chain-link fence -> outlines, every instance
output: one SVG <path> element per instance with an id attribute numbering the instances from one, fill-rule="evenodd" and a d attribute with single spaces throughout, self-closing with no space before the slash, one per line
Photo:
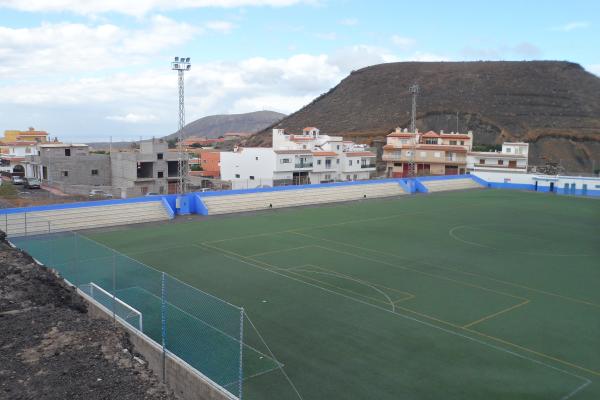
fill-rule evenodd
<path id="1" fill-rule="evenodd" d="M 242 384 L 244 375 L 271 370 L 277 363 L 254 348 L 244 344 L 244 313 L 242 309 L 212 295 L 197 289 L 163 272 L 159 271 L 75 232 L 58 232 L 32 235 L 19 234 L 10 238 L 12 243 L 42 263 L 58 271 L 65 279 L 91 297 L 117 319 L 142 332 L 163 347 L 163 359 L 169 352 L 178 357 L 238 398 L 242 398 Z M 249 371 L 244 371 L 243 359 L 252 360 Z"/>

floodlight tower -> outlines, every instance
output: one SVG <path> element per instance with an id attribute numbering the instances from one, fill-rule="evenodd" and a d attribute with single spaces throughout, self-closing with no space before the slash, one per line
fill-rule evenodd
<path id="1" fill-rule="evenodd" d="M 185 125 L 184 85 L 184 72 L 191 69 L 190 57 L 174 57 L 174 61 L 171 63 L 172 69 L 178 72 L 179 102 L 179 128 L 177 138 L 178 136 L 178 186 L 177 193 L 182 195 L 185 191 L 185 176 L 187 169 L 184 164 L 183 133 L 183 129 Z"/>
<path id="2" fill-rule="evenodd" d="M 415 83 L 409 87 L 409 92 L 412 96 L 412 104 L 411 117 L 410 130 L 414 135 L 412 144 L 411 153 L 409 164 L 409 176 L 414 177 L 416 174 L 415 156 L 417 143 L 416 124 L 417 100 L 417 96 L 419 92 L 419 85 Z"/>

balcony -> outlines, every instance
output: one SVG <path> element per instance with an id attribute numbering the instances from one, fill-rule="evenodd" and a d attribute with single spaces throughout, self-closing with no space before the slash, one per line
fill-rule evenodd
<path id="1" fill-rule="evenodd" d="M 312 168 L 313 166 L 313 162 L 306 162 L 304 163 L 297 163 L 293 166 L 297 169 Z"/>
<path id="2" fill-rule="evenodd" d="M 462 157 L 451 157 L 447 156 L 443 159 L 448 162 L 461 163 L 466 163 L 466 158 Z"/>
<path id="3" fill-rule="evenodd" d="M 382 156 L 382 160 L 385 161 L 402 161 L 403 159 L 408 159 L 405 155 L 405 157 L 402 157 L 400 153 L 388 153 L 384 152 Z"/>
<path id="4" fill-rule="evenodd" d="M 361 164 L 361 169 L 374 168 L 376 168 L 376 164 L 374 163 L 369 163 L 367 164 Z"/>

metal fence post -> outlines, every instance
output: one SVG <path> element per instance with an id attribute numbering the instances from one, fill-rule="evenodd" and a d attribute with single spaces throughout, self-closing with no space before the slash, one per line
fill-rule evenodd
<path id="1" fill-rule="evenodd" d="M 238 375 L 239 373 L 238 379 L 239 379 L 238 383 L 239 387 L 238 389 L 239 395 L 239 400 L 242 400 L 243 396 L 243 330 L 244 310 L 243 306 L 240 310 L 240 330 L 239 353 L 239 368 Z"/>
<path id="2" fill-rule="evenodd" d="M 73 263 L 73 283 L 75 287 L 78 287 L 79 285 L 77 281 L 79 257 L 79 250 L 77 234 L 73 232 L 74 243 L 75 255 Z"/>
<path id="3" fill-rule="evenodd" d="M 116 328 L 116 256 L 114 252 L 113 251 L 112 258 L 112 272 L 113 300 L 112 304 L 113 320 L 113 324 Z"/>
<path id="4" fill-rule="evenodd" d="M 166 275 L 163 271 L 162 275 L 161 290 L 161 325 L 162 347 L 162 374 L 163 382 L 166 382 L 166 303 L 165 299 L 166 295 L 166 290 L 165 285 Z"/>

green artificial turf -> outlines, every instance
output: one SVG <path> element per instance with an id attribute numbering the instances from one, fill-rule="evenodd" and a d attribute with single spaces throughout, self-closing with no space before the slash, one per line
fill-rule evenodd
<path id="1" fill-rule="evenodd" d="M 257 331 L 245 320 L 245 399 L 299 399 L 328 399 L 600 399 L 600 204 L 599 200 L 510 191 L 475 190 L 306 208 L 278 210 L 247 215 L 230 215 L 187 222 L 123 228 L 106 232 L 87 233 L 88 237 L 244 309 Z M 231 342 L 191 330 L 187 333 L 199 342 L 182 350 L 192 353 L 203 346 L 231 346 Z M 147 285 L 132 272 L 123 288 Z M 282 364 L 289 381 L 269 355 L 269 349 Z M 177 312 L 170 328 L 178 331 Z M 208 362 L 208 369 L 219 365 Z"/>

